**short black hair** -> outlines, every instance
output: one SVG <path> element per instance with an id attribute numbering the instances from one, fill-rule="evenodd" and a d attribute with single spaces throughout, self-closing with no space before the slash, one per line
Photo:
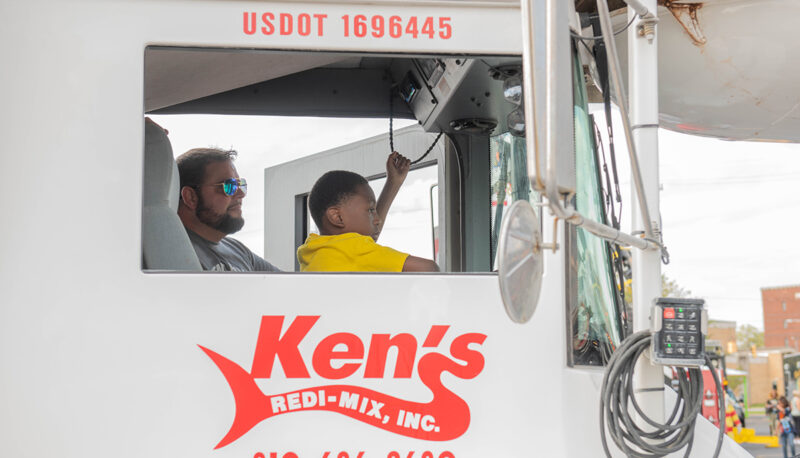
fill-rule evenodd
<path id="1" fill-rule="evenodd" d="M 207 165 L 215 162 L 234 161 L 238 154 L 235 150 L 225 150 L 217 148 L 194 148 L 184 153 L 177 157 L 176 162 L 180 177 L 180 189 L 186 186 L 194 187 L 199 185 L 203 182 Z"/>
<path id="2" fill-rule="evenodd" d="M 362 176 L 354 172 L 339 170 L 335 170 L 326 173 L 316 181 L 309 194 L 308 203 L 309 210 L 314 221 L 319 229 L 322 230 L 322 223 L 324 219 L 324 214 L 328 208 L 338 205 L 344 200 L 358 192 L 358 187 L 364 185 L 368 185 L 367 180 Z"/>

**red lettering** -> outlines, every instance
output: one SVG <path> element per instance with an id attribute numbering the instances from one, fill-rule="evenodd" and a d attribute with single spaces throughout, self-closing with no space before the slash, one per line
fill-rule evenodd
<path id="1" fill-rule="evenodd" d="M 262 318 L 251 374 L 253 378 L 270 378 L 276 355 L 287 378 L 309 378 L 309 373 L 298 348 L 299 344 L 321 316 L 297 316 L 281 338 L 280 334 L 284 318 L 283 316 L 263 316 Z"/>
<path id="2" fill-rule="evenodd" d="M 440 30 L 439 35 L 442 39 L 448 39 L 452 37 L 452 28 L 450 24 L 451 17 L 439 17 L 439 26 Z"/>
<path id="3" fill-rule="evenodd" d="M 313 354 L 312 364 L 316 373 L 325 378 L 332 379 L 339 379 L 347 377 L 351 375 L 360 367 L 361 363 L 346 363 L 337 369 L 332 367 L 331 363 L 335 359 L 361 359 L 364 355 L 364 348 L 363 343 L 356 335 L 349 333 L 337 333 L 329 336 L 322 340 L 317 346 Z M 335 351 L 334 348 L 340 344 L 345 345 L 347 349 L 343 351 Z"/>
<path id="4" fill-rule="evenodd" d="M 427 17 L 420 31 L 421 34 L 426 34 L 430 37 L 428 38 L 433 38 L 434 36 L 434 27 L 433 18 L 431 17 Z"/>
<path id="5" fill-rule="evenodd" d="M 431 328 L 423 344 L 424 348 L 434 347 L 438 346 L 445 334 L 449 328 L 449 325 L 435 325 L 431 327 Z"/>
<path id="6" fill-rule="evenodd" d="M 465 369 L 471 374 L 475 374 L 465 378 L 471 378 L 480 373 L 483 369 L 485 362 L 483 355 L 478 351 L 467 348 L 471 344 L 482 344 L 485 340 L 487 336 L 483 334 L 475 333 L 467 333 L 455 338 L 451 344 L 450 351 L 452 357 L 466 363 Z"/>
<path id="7" fill-rule="evenodd" d="M 384 33 L 384 20 L 383 16 L 377 15 L 372 17 L 371 24 L 372 22 L 372 36 L 378 38 L 383 37 Z"/>
<path id="8" fill-rule="evenodd" d="M 390 338 L 390 334 L 373 334 L 370 343 L 368 355 L 365 368 L 364 378 L 383 378 L 388 352 L 391 347 L 397 348 L 397 357 L 394 374 L 394 378 L 410 378 L 412 374 L 417 348 L 417 341 L 411 334 L 403 333 Z"/>
<path id="9" fill-rule="evenodd" d="M 452 17 L 425 17 L 409 16 L 405 22 L 401 16 L 389 16 L 375 15 L 371 16 L 359 15 L 352 16 L 352 30 L 351 28 L 351 15 L 343 15 L 343 36 L 348 38 L 352 32 L 357 37 L 364 37 L 368 34 L 376 38 L 381 38 L 387 35 L 393 38 L 399 38 L 405 35 L 414 38 L 425 35 L 433 39 L 438 31 L 438 37 L 442 39 L 450 39 L 453 35 L 453 27 L 451 23 Z M 261 33 L 265 35 L 272 35 L 276 33 L 285 36 L 295 34 L 302 36 L 310 36 L 316 28 L 316 36 L 323 37 L 325 21 L 329 15 L 316 13 L 300 13 L 295 16 L 289 13 L 276 13 L 266 12 L 261 14 Z M 243 15 L 243 32 L 247 35 L 254 35 L 258 29 L 257 13 L 245 11 Z M 438 19 L 438 27 L 434 20 Z"/>
<path id="10" fill-rule="evenodd" d="M 389 334 L 372 334 L 366 359 L 364 343 L 356 334 L 340 332 L 327 336 L 318 343 L 312 354 L 312 366 L 319 376 L 329 379 L 342 379 L 352 375 L 365 363 L 364 378 L 384 378 L 390 348 L 396 348 L 396 359 L 393 378 L 412 378 L 418 349 L 418 341 L 411 333 L 402 333 L 393 336 Z M 298 347 L 321 316 L 297 316 L 284 331 L 284 316 L 262 316 L 250 377 L 256 378 L 270 378 L 277 358 L 287 378 L 310 378 L 309 371 Z M 487 335 L 476 333 L 470 333 L 457 336 L 450 345 L 450 359 L 468 373 L 476 375 L 482 371 L 485 361 L 481 351 L 468 348 L 473 344 L 481 345 L 485 340 Z M 422 346 L 429 348 L 438 346 L 449 328 L 449 325 L 433 325 L 430 329 Z M 349 362 L 342 361 L 336 364 L 337 360 L 357 360 Z M 463 379 L 465 375 L 455 374 Z"/>
<path id="11" fill-rule="evenodd" d="M 245 34 L 251 35 L 255 33 L 256 29 L 256 13 L 254 12 L 249 13 L 244 11 L 243 16 L 243 30 Z"/>
<path id="12" fill-rule="evenodd" d="M 353 22 L 354 35 L 357 37 L 365 37 L 367 30 L 366 20 L 366 16 L 362 15 L 355 15 Z"/>
<path id="13" fill-rule="evenodd" d="M 410 34 L 415 40 L 418 36 L 419 31 L 418 33 L 417 17 L 414 16 L 410 17 L 405 30 L 405 34 Z M 400 18 L 394 15 L 394 17 Z"/>
<path id="14" fill-rule="evenodd" d="M 311 18 L 309 14 L 302 13 L 298 17 L 298 27 L 297 25 L 299 35 L 303 36 L 307 36 L 310 34 L 311 26 Z"/>
<path id="15" fill-rule="evenodd" d="M 327 19 L 327 14 L 313 14 L 313 17 L 318 20 L 317 21 L 318 36 L 323 36 L 323 22 L 326 17 Z"/>
<path id="16" fill-rule="evenodd" d="M 292 16 L 286 13 L 282 13 L 279 15 L 280 21 L 280 35 L 291 35 L 293 28 Z"/>
<path id="17" fill-rule="evenodd" d="M 391 16 L 389 19 L 389 35 L 393 38 L 397 38 L 401 36 L 403 31 L 401 21 L 403 20 L 398 16 Z"/>
<path id="18" fill-rule="evenodd" d="M 262 34 L 269 35 L 273 34 L 275 30 L 274 26 L 272 22 L 275 18 L 274 14 L 267 12 L 262 14 L 262 22 L 266 25 L 261 28 Z"/>

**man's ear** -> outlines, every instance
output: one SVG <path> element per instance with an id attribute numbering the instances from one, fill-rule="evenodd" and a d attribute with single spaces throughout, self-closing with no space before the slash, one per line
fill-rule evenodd
<path id="1" fill-rule="evenodd" d="M 198 202 L 198 198 L 197 191 L 193 188 L 189 186 L 184 186 L 181 190 L 180 194 L 181 196 L 181 202 L 189 208 L 193 210 L 196 210 Z"/>
<path id="2" fill-rule="evenodd" d="M 334 227 L 339 229 L 343 228 L 345 224 L 343 220 L 342 213 L 338 206 L 333 206 L 326 209 L 325 214 L 325 218 L 330 225 Z"/>

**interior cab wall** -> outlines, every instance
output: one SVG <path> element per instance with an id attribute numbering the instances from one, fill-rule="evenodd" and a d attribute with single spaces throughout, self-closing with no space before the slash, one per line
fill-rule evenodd
<path id="1" fill-rule="evenodd" d="M 311 53 L 210 49 L 206 50 L 153 47 L 146 50 L 148 91 L 157 93 L 149 98 L 146 104 L 155 107 L 152 114 L 227 114 L 369 118 L 373 117 L 417 119 L 426 131 L 456 133 L 465 129 L 503 132 L 507 130 L 506 119 L 509 104 L 502 98 L 503 82 L 495 68 L 503 68 L 520 73 L 522 63 L 518 57 L 468 57 L 426 56 L 408 57 L 374 54 Z M 171 81 L 190 71 L 165 63 L 189 59 L 188 67 L 216 68 L 242 56 L 251 56 L 259 62 L 249 79 L 265 78 L 257 83 L 221 92 L 214 92 L 233 83 L 218 82 L 213 77 L 205 84 L 200 84 L 196 75 L 192 78 L 197 91 L 206 91 L 206 95 L 168 106 L 159 107 L 177 97 L 161 88 L 174 86 Z M 272 70 L 268 72 L 261 70 L 262 66 Z"/>
<path id="2" fill-rule="evenodd" d="M 489 138 L 485 135 L 457 135 L 454 139 L 463 159 L 464 166 L 463 175 L 463 236 L 462 259 L 464 271 L 471 272 L 484 272 L 492 270 L 492 255 L 489 242 L 491 226 L 490 213 L 492 207 L 489 199 L 491 194 L 489 175 L 490 160 L 489 155 Z"/>

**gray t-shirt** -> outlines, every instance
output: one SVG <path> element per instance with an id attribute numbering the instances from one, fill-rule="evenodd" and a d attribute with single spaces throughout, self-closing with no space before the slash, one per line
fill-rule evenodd
<path id="1" fill-rule="evenodd" d="M 259 256 L 255 254 L 239 241 L 229 237 L 225 237 L 216 243 L 207 240 L 190 230 L 186 229 L 203 269 L 209 271 L 236 271 L 240 272 L 255 271 L 270 271 L 279 272 L 280 270 Z"/>

